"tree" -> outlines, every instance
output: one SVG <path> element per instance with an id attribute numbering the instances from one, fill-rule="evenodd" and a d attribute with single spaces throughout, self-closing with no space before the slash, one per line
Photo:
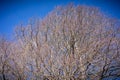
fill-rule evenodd
<path id="1" fill-rule="evenodd" d="M 3 80 L 10 79 L 7 77 L 10 71 L 9 68 L 10 70 L 10 56 L 9 58 L 10 52 L 10 44 L 5 37 L 1 36 L 0 37 L 0 79 Z"/>
<path id="2" fill-rule="evenodd" d="M 116 78 L 120 76 L 120 68 L 119 64 L 120 60 L 120 27 L 119 20 L 111 18 L 108 17 L 101 12 L 98 8 L 93 7 L 83 6 L 70 4 L 62 7 L 60 6 L 57 7 L 44 18 L 40 20 L 40 19 L 31 20 L 26 26 L 22 25 L 18 26 L 15 30 L 16 36 L 16 41 L 11 43 L 10 47 L 8 54 L 10 53 L 8 62 L 12 62 L 12 64 L 9 63 L 11 73 L 12 73 L 15 78 L 15 79 L 22 80 L 30 79 L 37 80 L 41 80 L 39 79 L 46 80 L 85 80 L 89 79 L 92 80 L 96 79 L 98 80 L 102 80 L 106 78 L 112 77 Z M 4 50 L 4 48 L 2 44 L 1 50 L 6 51 L 6 49 Z M 3 79 L 5 75 L 6 75 L 4 71 L 3 74 Z M 3 41 L 0 43 L 8 43 Z M 8 48 L 7 44 L 5 44 Z M 3 68 L 0 70 L 4 70 Z"/>
<path id="3" fill-rule="evenodd" d="M 113 56 L 117 55 L 119 53 L 117 50 L 119 49 L 113 49 L 113 47 L 118 46 L 119 40 L 120 39 L 118 31 L 116 29 L 119 25 L 119 21 L 108 17 L 102 13 L 100 11 L 98 8 L 83 6 L 76 6 L 69 4 L 71 5 L 69 5 L 65 7 L 58 7 L 50 13 L 48 15 L 43 21 L 43 26 L 47 29 L 44 29 L 48 31 L 47 37 L 49 46 L 53 47 L 54 48 L 53 53 L 55 50 L 55 54 L 63 54 L 65 57 L 66 55 L 68 56 L 63 58 L 64 62 L 64 68 L 61 68 L 65 70 L 62 70 L 64 74 L 63 76 L 65 77 L 70 76 L 66 79 L 70 79 L 70 77 L 74 75 L 79 74 L 79 79 L 85 79 L 91 75 L 88 73 L 92 73 L 92 76 L 97 77 L 99 80 L 101 76 L 103 79 L 104 77 L 97 74 L 100 70 L 101 75 L 105 75 L 103 76 L 107 75 L 107 73 L 105 74 L 106 70 L 110 68 L 108 65 L 110 66 L 114 64 L 110 64 L 116 59 L 114 58 L 109 58 L 107 57 L 111 55 Z M 114 53 L 109 49 L 112 45 L 112 51 L 117 51 L 118 53 Z M 92 71 L 89 67 L 90 67 L 94 70 L 98 68 L 100 69 L 95 71 L 97 72 Z M 72 63 L 72 62 L 76 63 L 78 62 L 76 61 L 77 59 L 79 63 L 74 65 L 74 67 Z M 73 68 L 77 67 L 74 74 Z M 114 42 L 114 44 L 111 44 L 111 42 Z M 115 56 L 118 58 L 119 58 L 119 56 Z M 72 54 L 72 57 L 68 57 L 71 56 Z M 95 68 L 92 67 L 93 65 Z M 118 67 L 117 70 L 119 71 Z M 73 56 L 73 60 L 72 58 Z M 95 57 L 95 61 L 94 59 Z M 104 61 L 104 65 L 103 63 Z"/>

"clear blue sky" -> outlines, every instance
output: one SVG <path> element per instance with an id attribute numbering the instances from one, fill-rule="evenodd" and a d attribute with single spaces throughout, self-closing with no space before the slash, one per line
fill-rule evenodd
<path id="1" fill-rule="evenodd" d="M 60 5 L 65 5 L 71 2 L 75 3 L 76 4 L 84 5 L 93 6 L 99 7 L 102 11 L 108 14 L 112 17 L 114 17 L 120 19 L 120 8 L 119 3 L 120 5 L 120 0 L 0 0 L 0 34 L 7 35 L 8 37 L 12 37 L 10 36 L 14 34 L 13 33 L 15 26 L 19 25 L 21 23 L 27 23 L 30 18 L 39 17 L 44 17 L 49 12 L 54 9 L 55 6 Z"/>

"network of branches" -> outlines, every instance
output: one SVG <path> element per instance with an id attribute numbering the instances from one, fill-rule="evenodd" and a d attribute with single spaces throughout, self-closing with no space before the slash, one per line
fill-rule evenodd
<path id="1" fill-rule="evenodd" d="M 113 78 L 113 80 L 120 78 L 120 21 L 116 19 L 111 18 L 103 14 L 98 8 L 94 7 L 92 7 L 69 4 L 69 5 L 61 7 L 61 6 L 56 7 L 53 11 L 50 12 L 47 16 L 42 19 L 34 19 L 30 21 L 27 25 L 19 25 L 15 30 L 15 37 L 14 35 L 15 40 L 14 41 L 10 41 L 3 37 L 0 38 L 0 80 L 102 80 L 106 79 Z"/>

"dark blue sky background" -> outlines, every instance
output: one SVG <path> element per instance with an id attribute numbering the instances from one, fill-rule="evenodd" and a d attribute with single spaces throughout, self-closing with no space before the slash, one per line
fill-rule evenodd
<path id="1" fill-rule="evenodd" d="M 120 19 L 120 0 L 0 0 L 0 34 L 5 35 L 8 37 L 10 37 L 14 34 L 13 33 L 15 26 L 19 25 L 20 23 L 24 23 L 24 24 L 28 22 L 30 18 L 39 18 L 43 17 L 49 13 L 47 12 L 49 12 L 54 9 L 55 6 L 60 5 L 65 5 L 71 2 L 73 2 L 75 4 L 86 5 L 90 6 L 94 6 L 98 7 L 104 12 L 107 14 L 109 14 L 109 16 Z"/>

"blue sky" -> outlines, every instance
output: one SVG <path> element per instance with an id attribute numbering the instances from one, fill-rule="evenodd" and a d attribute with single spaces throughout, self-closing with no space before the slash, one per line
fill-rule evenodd
<path id="1" fill-rule="evenodd" d="M 120 8 L 119 4 L 120 2 L 119 2 L 120 0 L 0 0 L 0 34 L 5 35 L 8 37 L 11 37 L 13 34 L 14 28 L 18 25 L 22 23 L 24 23 L 24 24 L 28 22 L 30 20 L 28 19 L 35 18 L 39 18 L 43 17 L 48 14 L 48 12 L 52 11 L 53 10 L 55 6 L 60 5 L 65 5 L 71 2 L 72 2 L 77 5 L 77 4 L 90 6 L 94 6 L 98 7 L 104 12 L 107 14 L 109 14 L 109 16 L 120 19 Z"/>

